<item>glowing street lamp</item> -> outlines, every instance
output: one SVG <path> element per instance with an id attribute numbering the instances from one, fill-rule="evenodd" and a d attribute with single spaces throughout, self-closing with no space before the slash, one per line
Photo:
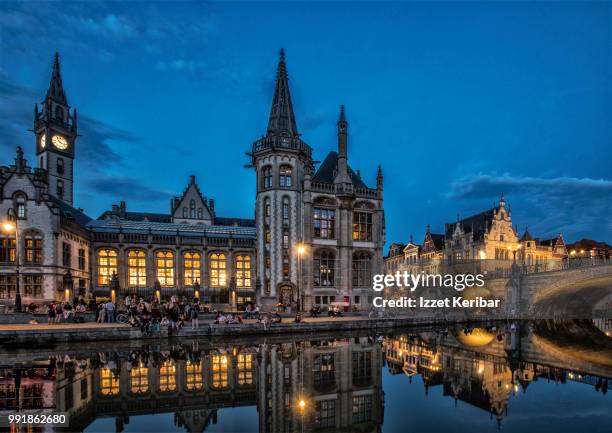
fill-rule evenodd
<path id="1" fill-rule="evenodd" d="M 17 214 L 13 208 L 9 208 L 7 212 L 7 219 L 2 225 L 3 230 L 8 233 L 12 233 L 14 231 L 15 235 L 16 267 L 16 290 L 14 308 L 14 312 L 21 311 L 22 305 L 21 301 L 20 286 L 20 278 L 19 274 L 20 256 L 19 252 L 20 248 L 18 221 Z"/>
<path id="2" fill-rule="evenodd" d="M 306 246 L 302 243 L 297 245 L 297 252 L 298 270 L 297 293 L 297 311 L 300 312 L 302 311 L 303 303 L 303 295 L 301 292 L 301 284 L 302 278 L 301 274 L 302 268 L 302 257 L 306 252 Z"/>

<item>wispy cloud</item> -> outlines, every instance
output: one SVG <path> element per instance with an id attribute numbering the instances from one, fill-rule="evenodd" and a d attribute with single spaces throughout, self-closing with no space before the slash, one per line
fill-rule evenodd
<path id="1" fill-rule="evenodd" d="M 453 181 L 448 197 L 454 199 L 477 199 L 498 197 L 502 191 L 513 205 L 513 221 L 518 224 L 528 225 L 540 234 L 547 235 L 562 232 L 571 236 L 587 233 L 592 236 L 606 240 L 612 239 L 612 221 L 609 216 L 612 212 L 612 180 L 568 177 L 545 178 L 524 176 L 515 176 L 508 174 L 498 176 L 479 174 L 464 177 Z"/>

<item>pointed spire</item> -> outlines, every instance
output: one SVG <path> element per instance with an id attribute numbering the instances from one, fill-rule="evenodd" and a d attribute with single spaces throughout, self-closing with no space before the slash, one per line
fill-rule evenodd
<path id="1" fill-rule="evenodd" d="M 49 88 L 46 95 L 46 100 L 54 100 L 54 101 L 62 104 L 67 105 L 67 99 L 63 88 L 61 76 L 59 56 L 58 51 L 55 54 L 51 78 Z"/>
<path id="2" fill-rule="evenodd" d="M 293 137 L 299 136 L 292 105 L 288 81 L 288 75 L 286 66 L 284 49 L 281 48 L 277 72 L 275 88 L 267 131 L 268 135 L 285 133 Z"/>
<path id="3" fill-rule="evenodd" d="M 426 235 L 429 234 L 430 234 L 430 224 L 427 224 L 426 227 Z"/>
<path id="4" fill-rule="evenodd" d="M 378 189 L 382 189 L 383 185 L 383 176 L 382 167 L 380 164 L 378 167 L 376 180 L 377 182 L 377 187 Z"/>
<path id="5" fill-rule="evenodd" d="M 347 153 L 348 140 L 347 133 L 347 128 L 348 124 L 346 121 L 344 110 L 344 105 L 340 105 L 340 114 L 337 126 L 338 130 L 338 148 L 337 175 L 334 182 L 341 183 L 349 183 L 351 180 L 348 172 Z"/>
<path id="6" fill-rule="evenodd" d="M 503 191 L 501 194 L 499 205 L 501 207 L 505 207 L 505 201 Z"/>

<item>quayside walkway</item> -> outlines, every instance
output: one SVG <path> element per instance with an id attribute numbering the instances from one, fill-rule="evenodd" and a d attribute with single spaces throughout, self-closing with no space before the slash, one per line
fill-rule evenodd
<path id="1" fill-rule="evenodd" d="M 110 323 L 101 324 L 95 323 L 69 324 L 50 325 L 46 324 L 14 324 L 0 325 L 0 345 L 5 348 L 27 344 L 44 344 L 66 342 L 141 339 L 152 339 L 174 337 L 265 335 L 322 332 L 342 332 L 365 329 L 378 330 L 415 325 L 424 325 L 440 323 L 440 317 L 403 317 L 371 319 L 365 316 L 347 316 L 341 317 L 305 318 L 300 323 L 294 323 L 293 319 L 283 318 L 283 323 L 267 324 L 259 323 L 253 319 L 244 320 L 243 324 L 214 324 L 212 320 L 200 321 L 199 327 L 193 330 L 189 323 L 182 330 L 173 332 L 163 327 L 161 332 L 148 335 L 142 333 L 139 329 L 126 324 Z M 458 323 L 466 319 L 456 319 L 452 323 Z"/>

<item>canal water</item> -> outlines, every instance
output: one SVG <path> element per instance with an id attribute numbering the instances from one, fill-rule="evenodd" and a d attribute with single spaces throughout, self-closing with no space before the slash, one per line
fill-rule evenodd
<path id="1" fill-rule="evenodd" d="M 160 432 L 303 432 L 349 431 L 356 432 L 567 432 L 586 431 L 590 433 L 612 431 L 612 398 L 607 388 L 612 385 L 612 338 L 608 337 L 610 321 L 601 320 L 563 323 L 540 322 L 454 327 L 411 328 L 381 335 L 361 332 L 338 335 L 327 334 L 216 339 L 118 342 L 0 350 L 0 418 L 9 414 L 66 413 L 68 426 L 11 426 L 11 431 Z"/>

